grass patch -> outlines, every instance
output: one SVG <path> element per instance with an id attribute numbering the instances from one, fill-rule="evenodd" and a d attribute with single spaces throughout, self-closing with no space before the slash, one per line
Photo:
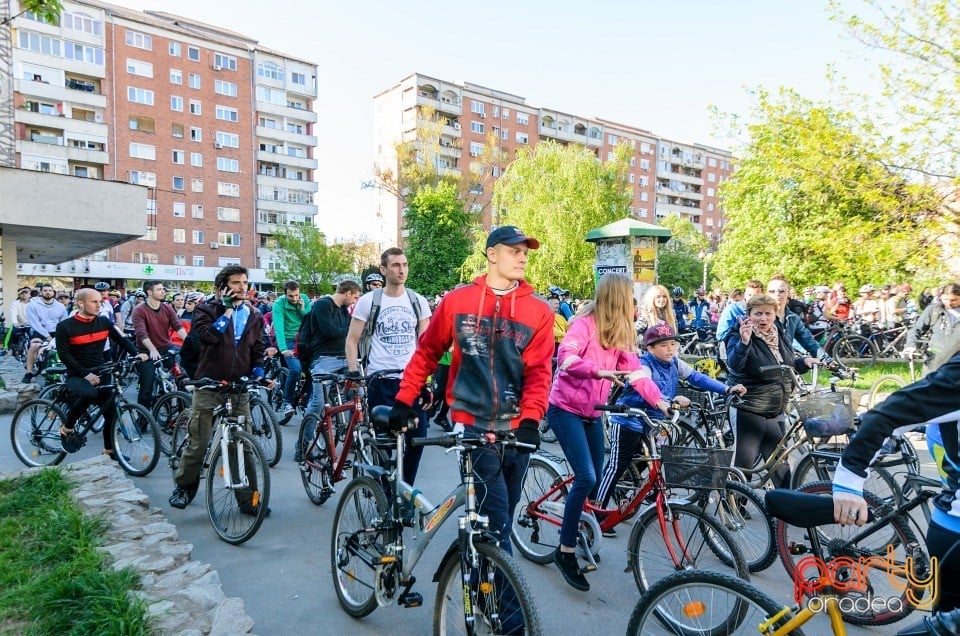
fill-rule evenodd
<path id="1" fill-rule="evenodd" d="M 139 576 L 132 570 L 114 571 L 105 554 L 96 549 L 102 543 L 106 525 L 104 519 L 86 518 L 70 494 L 71 483 L 61 472 L 55 469 L 46 469 L 36 474 L 0 482 L 0 634 L 57 635 L 123 634 L 132 635 L 149 633 L 145 602 L 130 593 L 139 587 Z"/>
<path id="2" fill-rule="evenodd" d="M 858 367 L 858 374 L 855 382 L 845 381 L 839 381 L 838 386 L 865 390 L 869 390 L 874 382 L 881 376 L 891 374 L 899 376 L 907 383 L 911 383 L 908 362 L 878 362 L 870 367 Z M 817 384 L 824 386 L 829 385 L 829 374 L 821 373 Z M 914 363 L 918 380 L 922 366 L 922 363 Z M 812 381 L 812 373 L 808 373 L 803 377 L 808 381 Z"/>

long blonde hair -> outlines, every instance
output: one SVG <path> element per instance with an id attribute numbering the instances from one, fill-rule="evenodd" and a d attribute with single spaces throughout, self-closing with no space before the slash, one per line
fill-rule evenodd
<path id="1" fill-rule="evenodd" d="M 663 285 L 652 285 L 645 293 L 641 302 L 640 309 L 641 315 L 644 319 L 648 327 L 664 322 L 670 325 L 676 334 L 677 330 L 676 317 L 673 309 L 669 291 Z M 660 310 L 654 305 L 654 300 L 658 293 L 662 294 L 667 298 L 667 302 L 664 308 Z"/>
<path id="2" fill-rule="evenodd" d="M 598 340 L 604 349 L 614 348 L 624 350 L 632 350 L 635 340 L 635 333 L 633 323 L 633 283 L 630 277 L 624 274 L 609 273 L 601 277 L 598 283 L 594 300 L 588 303 L 577 315 L 593 315 L 597 325 Z"/>

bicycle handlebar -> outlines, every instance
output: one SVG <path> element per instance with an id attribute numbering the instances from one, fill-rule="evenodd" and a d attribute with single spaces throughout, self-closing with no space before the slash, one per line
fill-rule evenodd
<path id="1" fill-rule="evenodd" d="M 186 390 L 219 389 L 229 392 L 242 392 L 253 386 L 260 386 L 264 381 L 259 379 L 244 377 L 240 379 L 232 381 L 220 380 L 215 380 L 208 378 L 203 378 L 187 380 L 182 384 Z"/>
<path id="2" fill-rule="evenodd" d="M 536 450 L 536 446 L 514 440 L 512 432 L 488 432 L 476 437 L 471 436 L 465 437 L 462 432 L 448 433 L 439 437 L 429 438 L 415 438 L 411 440 L 413 446 L 419 447 L 432 446 L 438 446 L 446 448 L 462 447 L 467 448 L 477 448 L 497 444 L 501 444 L 508 447 Z"/>

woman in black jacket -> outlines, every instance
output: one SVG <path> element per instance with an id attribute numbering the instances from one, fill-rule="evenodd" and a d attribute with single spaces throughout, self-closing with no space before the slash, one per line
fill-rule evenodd
<path id="1" fill-rule="evenodd" d="M 795 358 L 789 341 L 776 321 L 778 302 L 769 296 L 761 294 L 751 298 L 746 305 L 747 316 L 740 320 L 739 329 L 730 331 L 726 343 L 729 373 L 728 384 L 742 384 L 747 390 L 741 403 L 730 407 L 730 418 L 735 437 L 735 449 L 734 466 L 752 469 L 759 453 L 765 461 L 785 434 L 785 412 L 789 398 L 794 389 L 794 376 L 781 366 L 793 367 L 800 372 L 805 372 L 818 361 L 813 358 Z M 774 487 L 789 487 L 789 467 L 785 462 L 773 477 Z"/>

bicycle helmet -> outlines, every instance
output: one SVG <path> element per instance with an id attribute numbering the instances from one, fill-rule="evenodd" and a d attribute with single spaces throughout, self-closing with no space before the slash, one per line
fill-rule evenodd
<path id="1" fill-rule="evenodd" d="M 194 291 L 192 292 L 188 292 L 185 296 L 185 302 L 192 302 L 199 303 L 203 298 L 203 294 L 200 292 Z"/>
<path id="2" fill-rule="evenodd" d="M 684 296 L 684 290 L 681 286 L 677 286 L 672 289 L 672 296 L 675 297 L 680 297 Z"/>
<path id="3" fill-rule="evenodd" d="M 102 282 L 99 282 L 94 285 L 94 289 L 98 291 L 109 291 L 110 287 L 109 283 L 101 281 Z"/>
<path id="4" fill-rule="evenodd" d="M 564 291 L 558 286 L 555 285 L 548 288 L 548 292 L 551 294 L 558 296 L 558 297 L 562 295 L 562 291 Z"/>
<path id="5" fill-rule="evenodd" d="M 371 273 L 365 278 L 364 283 L 369 284 L 373 282 L 378 282 L 382 284 L 384 283 L 384 279 L 382 275 L 378 273 Z"/>
<path id="6" fill-rule="evenodd" d="M 862 286 L 861 286 L 858 293 L 863 294 L 870 293 L 875 291 L 875 287 L 871 284 L 866 284 Z"/>

